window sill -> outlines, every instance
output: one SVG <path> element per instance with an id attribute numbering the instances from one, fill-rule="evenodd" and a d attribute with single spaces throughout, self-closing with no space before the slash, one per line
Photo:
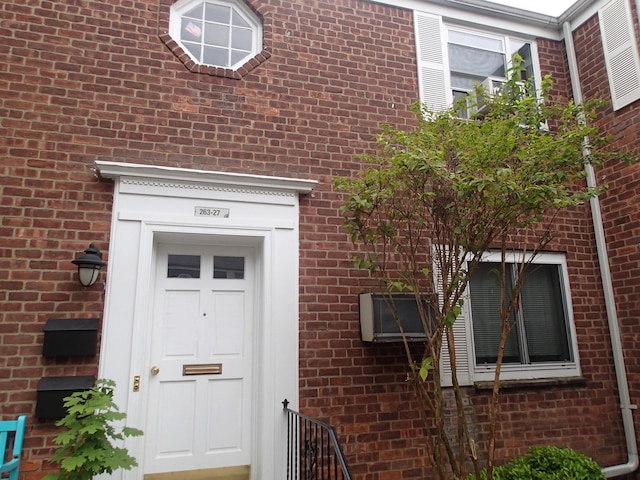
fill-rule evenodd
<path id="1" fill-rule="evenodd" d="M 584 386 L 587 382 L 587 378 L 581 377 L 567 377 L 547 378 L 533 379 L 511 380 L 503 380 L 499 382 L 501 390 L 508 389 L 545 387 L 570 386 Z M 473 384 L 476 390 L 489 390 L 493 388 L 493 381 L 478 381 Z"/>

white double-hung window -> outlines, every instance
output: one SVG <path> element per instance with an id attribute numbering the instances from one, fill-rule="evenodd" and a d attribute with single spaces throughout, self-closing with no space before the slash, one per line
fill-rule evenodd
<path id="1" fill-rule="evenodd" d="M 501 378 L 514 380 L 580 376 L 565 259 L 563 255 L 544 253 L 530 259 L 524 258 L 523 286 L 517 298 L 510 318 L 511 330 L 507 336 Z M 469 283 L 467 314 L 473 340 L 473 376 L 475 380 L 492 380 L 500 340 L 501 266 L 499 254 L 489 254 L 475 269 Z M 517 283 L 523 255 L 510 255 L 506 268 L 504 280 L 509 294 Z"/>
<path id="2" fill-rule="evenodd" d="M 523 287 L 515 302 L 510 319 L 511 328 L 507 337 L 500 380 L 524 381 L 544 379 L 577 377 L 581 376 L 565 256 L 561 254 L 541 253 L 532 258 L 514 253 L 507 258 L 504 280 L 509 293 L 517 283 L 523 258 L 525 262 Z M 500 253 L 487 253 L 475 268 L 468 284 L 463 312 L 454 325 L 459 379 L 462 384 L 493 381 L 501 333 L 500 315 L 502 271 Z M 445 382 L 447 377 L 448 360 L 444 358 Z"/>
<path id="3" fill-rule="evenodd" d="M 517 53 L 522 59 L 521 65 L 524 69 L 521 75 L 522 80 L 532 80 L 535 86 L 537 66 L 535 44 L 530 40 L 457 26 L 444 24 L 440 16 L 415 11 L 415 30 L 417 45 L 418 67 L 418 76 L 420 87 L 420 100 L 432 110 L 437 111 L 451 106 L 454 102 L 471 94 L 479 84 L 488 89 L 497 88 L 506 78 L 514 57 Z M 457 113 L 464 118 L 469 118 L 470 112 L 463 108 Z"/>

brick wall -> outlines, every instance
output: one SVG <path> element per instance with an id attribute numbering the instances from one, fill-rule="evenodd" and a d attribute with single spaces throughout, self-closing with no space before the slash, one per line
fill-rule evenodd
<path id="1" fill-rule="evenodd" d="M 360 170 L 356 154 L 372 151 L 380 123 L 413 126 L 409 105 L 418 100 L 412 12 L 362 0 L 310 0 L 294 2 L 255 0 L 250 4 L 263 17 L 265 50 L 270 57 L 238 80 L 191 72 L 160 39 L 166 32 L 167 0 L 69 0 L 65 2 L 6 0 L 0 6 L 0 180 L 2 189 L 0 239 L 0 415 L 4 418 L 23 413 L 30 415 L 23 480 L 38 480 L 52 451 L 53 424 L 33 419 L 36 385 L 42 376 L 96 374 L 97 357 L 60 362 L 41 358 L 42 332 L 46 318 L 102 316 L 104 283 L 87 291 L 77 283 L 71 261 L 93 241 L 108 257 L 112 183 L 97 181 L 91 168 L 95 159 L 317 179 L 320 183 L 312 195 L 301 198 L 300 319 L 300 397 L 303 411 L 336 425 L 356 477 L 363 480 L 420 479 L 429 475 L 427 453 L 421 434 L 422 425 L 406 385 L 402 351 L 396 346 L 366 346 L 359 340 L 357 294 L 373 283 L 365 274 L 352 268 L 351 247 L 338 214 L 341 198 L 332 188 L 332 178 Z M 585 385 L 579 387 L 535 388 L 504 392 L 498 456 L 505 459 L 535 444 L 571 445 L 607 464 L 624 461 L 624 449 L 588 210 L 585 206 L 560 219 L 557 249 L 567 252 Z M 540 42 L 543 70 L 555 74 L 557 98 L 569 98 L 566 63 L 560 43 Z M 633 290 L 620 296 L 627 347 L 635 353 Z M 486 426 L 486 393 L 469 389 L 466 393 L 479 432 Z M 616 248 L 616 285 L 620 286 L 636 251 L 629 252 L 631 243 Z M 623 199 L 612 191 L 605 201 L 608 231 L 611 236 L 622 215 L 611 217 Z M 638 212 L 624 214 L 632 223 Z"/>
<path id="2" fill-rule="evenodd" d="M 640 314 L 637 298 L 640 293 L 640 245 L 637 240 L 640 233 L 640 207 L 637 201 L 640 190 L 640 165 L 626 165 L 622 162 L 613 160 L 609 162 L 596 172 L 597 180 L 609 185 L 609 191 L 601 197 L 601 204 L 616 306 L 622 338 L 632 403 L 636 402 L 640 391 L 640 338 L 637 333 Z M 619 150 L 636 155 L 640 155 L 640 145 L 637 141 L 640 124 L 640 103 L 636 102 L 613 112 L 608 86 L 608 80 L 604 59 L 597 17 L 593 17 L 574 34 L 580 72 L 584 80 L 582 86 L 584 99 L 597 98 L 607 101 L 599 120 L 600 131 L 609 136 Z M 640 38 L 640 32 L 635 2 L 629 2 L 633 10 L 636 39 Z M 640 422 L 635 415 L 635 428 L 640 430 Z"/>

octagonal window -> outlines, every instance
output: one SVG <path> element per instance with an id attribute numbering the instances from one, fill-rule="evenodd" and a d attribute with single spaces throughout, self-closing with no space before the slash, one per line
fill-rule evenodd
<path id="1" fill-rule="evenodd" d="M 203 0 L 188 0 L 174 4 L 171 13 L 170 35 L 197 64 L 232 69 L 238 68 L 262 50 L 261 40 L 262 36 L 260 20 L 256 16 L 241 0 L 235 1 Z"/>

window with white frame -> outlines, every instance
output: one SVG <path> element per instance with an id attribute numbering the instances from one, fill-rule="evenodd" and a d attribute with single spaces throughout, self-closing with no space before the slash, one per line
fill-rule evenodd
<path id="1" fill-rule="evenodd" d="M 564 255 L 544 253 L 525 261 L 523 286 L 510 319 L 512 326 L 506 342 L 501 378 L 516 380 L 580 375 L 565 262 Z M 473 377 L 475 381 L 492 380 L 500 341 L 501 266 L 499 254 L 491 254 L 476 266 L 469 283 L 467 315 L 473 346 Z M 513 255 L 506 267 L 505 282 L 509 293 L 517 281 L 523 256 Z"/>
<path id="2" fill-rule="evenodd" d="M 260 19 L 240 0 L 188 0 L 174 4 L 171 11 L 170 35 L 197 64 L 232 69 L 238 68 L 262 50 L 261 41 L 262 35 Z"/>
<path id="3" fill-rule="evenodd" d="M 419 84 L 421 101 L 434 111 L 442 110 L 450 106 L 456 101 L 469 95 L 477 85 L 483 85 L 489 90 L 493 90 L 504 82 L 515 55 L 522 57 L 522 80 L 531 80 L 535 86 L 537 66 L 535 43 L 527 39 L 444 24 L 440 16 L 415 11 L 415 28 L 417 47 Z M 468 118 L 471 114 L 464 109 L 458 112 L 461 117 Z"/>
<path id="4" fill-rule="evenodd" d="M 489 34 L 449 27 L 447 31 L 447 48 L 449 68 L 449 76 L 453 102 L 470 95 L 478 85 L 483 85 L 487 92 L 493 91 L 505 81 L 514 55 L 518 54 L 522 59 L 521 65 L 524 69 L 521 73 L 521 80 L 534 80 L 531 46 L 530 42 L 507 36 L 502 36 Z M 466 118 L 470 117 L 468 109 L 462 109 L 458 112 L 461 117 Z"/>

